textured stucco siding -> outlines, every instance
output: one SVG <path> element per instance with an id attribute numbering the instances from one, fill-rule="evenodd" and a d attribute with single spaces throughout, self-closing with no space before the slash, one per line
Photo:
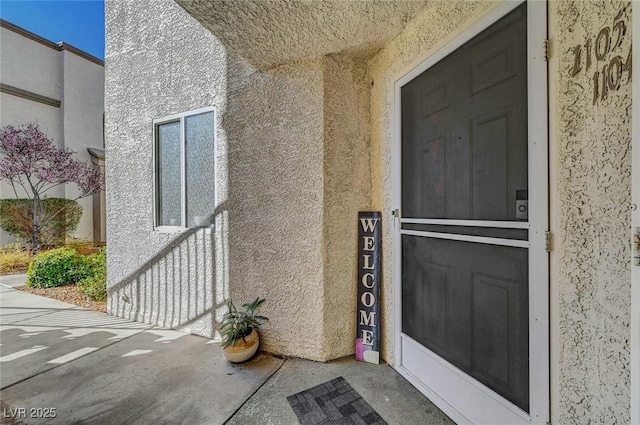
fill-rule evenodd
<path id="1" fill-rule="evenodd" d="M 324 267 L 321 249 L 323 222 L 323 167 L 322 69 L 320 60 L 313 60 L 284 66 L 265 72 L 257 72 L 248 67 L 250 73 L 243 76 L 232 69 L 228 73 L 239 78 L 231 78 L 227 112 L 222 117 L 222 125 L 229 142 L 228 170 L 229 192 L 229 283 L 233 297 L 239 300 L 249 300 L 259 295 L 266 298 L 264 314 L 272 319 L 264 329 L 264 349 L 282 354 L 323 360 L 321 340 L 323 327 L 322 318 Z"/>
<path id="2" fill-rule="evenodd" d="M 107 244 L 109 301 L 108 308 L 110 313 L 159 325 L 176 328 L 209 337 L 213 336 L 212 324 L 218 307 L 228 298 L 228 288 L 216 286 L 217 273 L 212 252 L 219 236 L 205 230 L 180 234 L 170 234 L 154 231 L 153 192 L 153 138 L 152 119 L 207 106 L 220 106 L 224 84 L 217 75 L 226 71 L 224 52 L 207 33 L 192 31 L 191 24 L 172 3 L 136 2 L 113 2 L 106 2 L 107 43 L 106 47 L 105 108 L 107 208 Z M 180 37 L 161 37 L 173 32 L 184 35 Z"/>
<path id="3" fill-rule="evenodd" d="M 360 60 L 338 55 L 324 57 L 324 224 L 324 240 L 321 247 L 325 258 L 324 307 L 324 335 L 323 342 L 326 360 L 353 354 L 355 349 L 357 270 L 358 233 L 357 222 L 358 211 L 370 211 L 370 120 L 369 116 L 370 84 L 366 74 L 366 64 Z"/>
<path id="4" fill-rule="evenodd" d="M 394 361 L 394 279 L 393 218 L 389 212 L 398 206 L 393 203 L 393 175 L 392 152 L 394 148 L 393 119 L 394 83 L 418 64 L 436 51 L 494 6 L 496 2 L 446 1 L 437 1 L 426 7 L 404 30 L 369 61 L 369 75 L 371 79 L 371 149 L 372 199 L 373 209 L 383 211 L 383 260 L 382 315 L 383 323 L 382 357 L 392 365 Z"/>
<path id="5" fill-rule="evenodd" d="M 558 218 L 558 233 L 556 238 L 557 262 L 556 279 L 558 314 L 554 326 L 557 331 L 558 356 L 557 377 L 558 392 L 553 419 L 557 424 L 578 424 L 591 423 L 626 424 L 630 422 L 630 336 L 629 328 L 631 293 L 630 259 L 631 194 L 631 86 L 624 72 L 619 90 L 610 90 L 606 99 L 593 104 L 593 72 L 617 54 L 624 60 L 631 47 L 631 7 L 629 2 L 613 0 L 595 2 L 563 1 L 557 2 L 557 22 L 553 30 L 558 64 L 550 76 L 557 79 L 557 157 L 557 186 L 550 189 L 557 191 L 558 204 L 553 212 Z M 586 42 L 588 37 L 595 39 L 602 27 L 611 27 L 615 16 L 626 6 L 627 33 L 616 53 L 608 55 L 603 62 L 593 63 L 589 73 L 582 71 L 574 77 L 570 76 L 574 62 L 573 47 Z"/>
<path id="6" fill-rule="evenodd" d="M 267 69 L 284 64 L 341 52 L 347 49 L 354 51 L 371 51 L 378 48 L 395 35 L 425 6 L 427 0 L 377 0 L 355 1 L 334 0 L 312 1 L 288 0 L 265 0 L 214 2 L 207 0 L 175 0 L 180 4 L 206 28 L 216 35 L 226 45 L 240 54 L 259 69 Z"/>
<path id="7" fill-rule="evenodd" d="M 309 60 L 260 73 L 225 48 L 219 41 L 172 0 L 161 2 L 107 1 L 107 67 L 106 84 L 107 158 L 107 186 L 118 189 L 107 192 L 109 312 L 211 336 L 230 296 L 239 304 L 260 296 L 267 299 L 262 313 L 272 319 L 264 328 L 263 349 L 294 356 L 323 359 L 322 348 L 323 257 L 320 248 L 323 235 L 323 72 L 321 60 Z M 217 117 L 215 230 L 208 236 L 205 230 L 169 235 L 153 230 L 152 118 L 214 105 Z M 173 318 L 174 310 L 190 311 L 185 317 Z"/>

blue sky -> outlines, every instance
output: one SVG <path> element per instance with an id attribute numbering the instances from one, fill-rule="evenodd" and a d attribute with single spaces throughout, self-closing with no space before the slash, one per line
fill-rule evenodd
<path id="1" fill-rule="evenodd" d="M 104 0 L 0 0 L 0 17 L 5 20 L 54 42 L 64 41 L 99 58 L 104 60 Z"/>

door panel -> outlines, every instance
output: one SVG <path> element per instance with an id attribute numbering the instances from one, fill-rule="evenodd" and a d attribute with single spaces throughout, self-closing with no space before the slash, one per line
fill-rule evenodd
<path id="1" fill-rule="evenodd" d="M 402 206 L 401 235 L 402 250 L 401 269 L 402 334 L 409 338 L 412 353 L 419 353 L 414 344 L 420 345 L 492 390 L 524 411 L 529 412 L 529 255 L 526 219 L 520 219 L 521 228 L 490 228 L 473 225 L 475 221 L 516 222 L 516 196 L 522 197 L 528 190 L 527 62 L 527 5 L 523 4 L 405 85 L 400 89 L 402 110 L 401 177 Z M 464 227 L 419 222 L 433 220 L 468 220 Z M 412 354 L 411 364 L 420 364 L 416 354 Z M 417 375 L 429 376 L 429 371 L 415 371 Z"/>
<path id="2" fill-rule="evenodd" d="M 476 274 L 473 279 L 474 297 L 473 307 L 474 315 L 473 368 L 471 375 L 492 388 L 496 388 L 510 401 L 528 411 L 528 341 L 526 337 L 528 328 L 527 287 L 521 281 L 506 279 L 500 276 Z"/>
<path id="3" fill-rule="evenodd" d="M 528 249 L 403 235 L 402 292 L 402 332 L 503 396 L 524 410 L 528 410 Z"/>
<path id="4" fill-rule="evenodd" d="M 495 25 L 476 37 L 403 87 L 401 91 L 402 101 L 402 209 L 403 217 L 491 220 L 515 220 L 516 191 L 527 189 L 527 72 L 526 49 L 526 5 L 523 5 Z M 423 158 L 434 151 L 427 146 L 435 140 L 443 140 L 436 156 L 429 157 L 430 169 L 424 169 Z M 420 178 L 423 173 L 431 177 L 439 176 L 438 186 L 428 186 L 428 177 Z"/>
<path id="5" fill-rule="evenodd" d="M 422 194 L 421 204 L 428 214 L 439 215 L 444 213 L 445 207 L 444 203 L 445 171 L 444 161 L 445 155 L 445 147 L 449 139 L 447 135 L 437 137 L 424 143 L 424 149 L 422 153 L 421 171 L 419 175 L 421 179 L 420 186 L 426 189 L 420 193 Z"/>
<path id="6" fill-rule="evenodd" d="M 508 216 L 508 191 L 507 154 L 509 137 L 507 132 L 510 121 L 509 111 L 503 111 L 495 116 L 478 121 L 472 121 L 473 147 L 473 218 L 480 220 L 500 219 Z"/>
<path id="7" fill-rule="evenodd" d="M 502 45 L 496 52 L 490 51 L 483 54 L 477 57 L 472 57 L 470 61 L 471 69 L 470 75 L 471 85 L 471 94 L 475 95 L 504 81 L 517 75 L 513 55 Z"/>

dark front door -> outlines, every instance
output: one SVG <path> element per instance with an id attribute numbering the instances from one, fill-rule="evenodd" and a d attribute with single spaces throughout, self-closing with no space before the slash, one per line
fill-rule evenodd
<path id="1" fill-rule="evenodd" d="M 528 195 L 529 189 L 527 63 L 527 5 L 524 3 L 401 88 L 402 145 L 401 150 L 402 336 L 410 343 L 424 348 L 429 356 L 436 356 L 453 368 L 471 377 L 525 412 L 529 412 L 529 253 Z"/>

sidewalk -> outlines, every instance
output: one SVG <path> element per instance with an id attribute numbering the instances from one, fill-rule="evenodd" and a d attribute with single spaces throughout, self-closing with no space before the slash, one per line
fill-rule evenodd
<path id="1" fill-rule="evenodd" d="M 0 275 L 0 376 L 3 423 L 26 424 L 248 424 L 298 424 L 297 419 L 287 400 L 288 396 L 341 376 L 390 424 L 447 424 L 451 421 L 389 366 L 364 364 L 347 358 L 328 363 L 319 363 L 297 359 L 282 359 L 263 353 L 248 363 L 236 366 L 226 361 L 218 344 L 204 338 L 121 319 L 9 288 L 23 283 L 24 277 Z M 55 409 L 55 418 L 29 417 L 31 409 Z M 25 415 L 20 416 L 20 408 L 24 408 Z"/>

